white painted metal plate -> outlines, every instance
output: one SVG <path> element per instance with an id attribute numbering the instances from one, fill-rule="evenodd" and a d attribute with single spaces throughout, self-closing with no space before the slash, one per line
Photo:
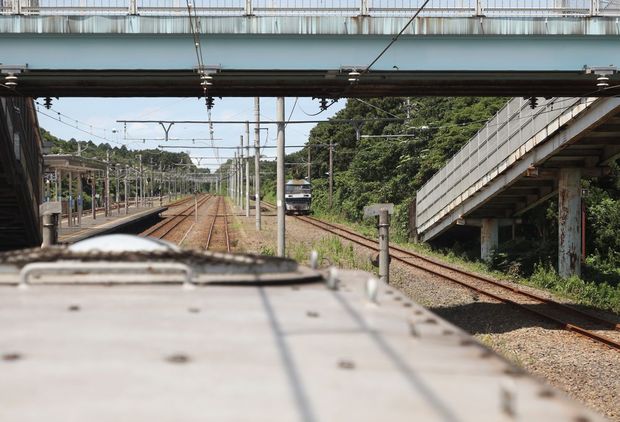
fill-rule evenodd
<path id="1" fill-rule="evenodd" d="M 364 218 L 369 218 L 374 216 L 378 216 L 381 210 L 386 209 L 390 215 L 394 212 L 394 203 L 381 203 L 379 204 L 375 204 L 368 206 L 364 207 Z"/>
<path id="2" fill-rule="evenodd" d="M 602 419 L 573 403 L 560 393 L 543 394 L 550 388 L 527 376 L 511 376 L 517 369 L 469 338 L 467 334 L 402 296 L 398 291 L 379 283 L 378 304 L 368 304 L 363 291 L 369 274 L 340 271 L 341 289 L 333 291 L 320 284 L 274 287 L 207 286 L 188 291 L 176 286 L 66 286 L 34 285 L 26 291 L 0 285 L 0 354 L 0 421 L 54 421 L 251 421 L 490 421 L 513 420 L 501 410 L 502 384 L 509 378 L 516 391 L 515 419 L 525 421 L 586 419 L 594 422 Z"/>
<path id="3" fill-rule="evenodd" d="M 61 212 L 61 202 L 59 201 L 53 201 L 49 202 L 45 202 L 39 205 L 39 212 L 41 216 L 45 215 L 56 214 L 60 214 Z"/>

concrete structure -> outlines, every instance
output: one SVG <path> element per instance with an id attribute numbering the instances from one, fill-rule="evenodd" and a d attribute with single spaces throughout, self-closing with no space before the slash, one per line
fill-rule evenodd
<path id="1" fill-rule="evenodd" d="M 37 117 L 33 101 L 28 98 L 0 98 L 0 250 L 38 246 L 42 243 L 41 230 L 39 218 L 39 203 L 43 195 L 42 178 L 42 162 L 41 155 L 42 147 Z"/>
<path id="2" fill-rule="evenodd" d="M 392 47 L 366 74 L 365 69 L 400 29 L 404 27 L 420 3 L 416 0 L 369 2 L 365 0 L 333 0 L 326 6 L 308 6 L 308 2 L 223 1 L 214 5 L 206 0 L 193 1 L 199 20 L 188 18 L 186 5 L 131 1 L 124 7 L 111 0 L 75 2 L 38 2 L 36 8 L 25 0 L 13 0 L 0 17 L 0 52 L 4 74 L 15 73 L 20 93 L 35 96 L 201 96 L 203 92 L 199 76 L 192 28 L 197 25 L 205 70 L 213 76 L 210 96 L 307 96 L 332 98 L 395 95 L 522 95 L 527 96 L 582 95 L 596 88 L 596 76 L 584 73 L 584 67 L 620 65 L 613 59 L 620 56 L 619 5 L 604 0 L 577 0 L 568 5 L 552 0 L 529 2 L 506 0 L 448 2 L 432 1 Z M 353 70 L 362 71 L 359 83 L 352 87 L 347 74 Z"/>
<path id="3" fill-rule="evenodd" d="M 560 98 L 540 99 L 540 105 L 534 109 L 523 98 L 514 98 L 501 110 L 434 176 L 417 192 L 416 209 L 417 232 L 423 241 L 431 240 L 455 225 L 482 225 L 482 257 L 487 260 L 498 243 L 498 229 L 500 225 L 517 223 L 523 213 L 557 194 L 560 200 L 559 225 L 559 272 L 564 276 L 579 274 L 581 250 L 580 237 L 580 179 L 607 174 L 609 164 L 620 156 L 620 98 Z"/>

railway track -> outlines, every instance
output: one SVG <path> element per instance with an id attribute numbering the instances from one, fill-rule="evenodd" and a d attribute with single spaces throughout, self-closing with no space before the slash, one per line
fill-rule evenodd
<path id="1" fill-rule="evenodd" d="M 205 249 L 231 252 L 231 248 L 230 235 L 228 226 L 227 209 L 226 203 L 223 197 L 219 196 L 217 201 L 215 213 L 211 222 L 206 242 Z"/>
<path id="2" fill-rule="evenodd" d="M 570 306 L 495 280 L 448 265 L 422 255 L 397 246 L 390 245 L 390 258 L 407 266 L 421 270 L 455 283 L 501 302 L 532 313 L 545 320 L 553 323 L 568 331 L 572 332 L 614 349 L 620 351 L 620 324 L 585 312 Z M 294 216 L 299 220 L 371 250 L 379 252 L 378 242 L 351 230 L 308 216 Z M 275 208 L 272 204 L 267 203 L 268 207 Z M 541 305 L 545 306 L 545 310 L 539 309 Z"/>
<path id="3" fill-rule="evenodd" d="M 181 206 L 191 202 L 191 204 L 178 213 L 163 220 L 141 233 L 140 236 L 147 237 L 153 237 L 159 239 L 164 239 L 172 233 L 185 221 L 189 218 L 194 215 L 195 209 L 196 208 L 192 197 L 179 201 L 173 205 Z M 198 208 L 199 208 L 213 197 L 210 195 L 203 195 L 198 198 Z"/>

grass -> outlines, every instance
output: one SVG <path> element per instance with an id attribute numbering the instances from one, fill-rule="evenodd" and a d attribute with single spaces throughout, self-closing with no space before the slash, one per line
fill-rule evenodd
<path id="1" fill-rule="evenodd" d="M 352 244 L 345 244 L 336 236 L 331 235 L 322 238 L 316 242 L 308 243 L 297 243 L 288 245 L 288 256 L 298 262 L 308 265 L 312 249 L 317 251 L 319 266 L 324 267 L 335 266 L 339 268 L 354 269 L 364 270 L 370 272 L 375 272 L 375 268 L 366 257 L 357 253 Z"/>
<path id="2" fill-rule="evenodd" d="M 571 299 L 580 304 L 602 309 L 609 310 L 620 315 L 620 286 L 612 286 L 606 283 L 597 283 L 585 281 L 575 276 L 565 279 L 559 276 L 553 267 L 539 264 L 535 266 L 535 271 L 529 279 L 524 279 L 523 283 L 536 287 L 551 291 L 561 296 Z"/>

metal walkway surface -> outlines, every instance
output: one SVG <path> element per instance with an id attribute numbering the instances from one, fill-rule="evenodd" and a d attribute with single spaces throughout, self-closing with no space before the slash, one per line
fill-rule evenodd
<path id="1" fill-rule="evenodd" d="M 145 0 L 122 2 L 110 0 L 5 0 L 0 15 L 0 72 L 17 74 L 19 93 L 35 96 L 198 96 L 202 95 L 194 37 L 199 40 L 203 70 L 213 75 L 212 96 L 305 96 L 330 98 L 420 95 L 582 96 L 596 89 L 596 76 L 585 72 L 583 67 L 620 66 L 614 59 L 620 56 L 620 7 L 616 2 L 597 0 L 554 1 L 478 0 L 451 1 L 433 0 L 397 41 L 353 87 L 347 79 L 351 70 L 364 71 L 399 31 L 405 26 L 423 1 L 335 0 L 327 2 L 291 0 L 269 1 L 250 0 L 194 1 L 191 20 L 184 2 Z"/>
<path id="2" fill-rule="evenodd" d="M 0 250 L 14 249 L 40 245 L 41 239 L 39 216 L 39 202 L 41 195 L 41 182 L 42 166 L 41 143 L 38 122 L 32 98 L 20 98 L 0 97 Z"/>
<path id="3" fill-rule="evenodd" d="M 0 361 L 0 420 L 16 422 L 40 421 L 42 413 L 49 422 L 87 420 L 95 422 L 120 421 L 241 421 L 272 422 L 359 421 L 492 422 L 508 420 L 539 421 L 600 421 L 604 419 L 526 374 L 471 339 L 467 334 L 379 282 L 378 289 L 379 304 L 370 304 L 363 295 L 369 273 L 340 271 L 341 289 L 331 290 L 321 283 L 274 286 L 230 284 L 209 285 L 189 290 L 169 282 L 176 274 L 167 274 L 168 282 L 153 286 L 158 275 L 149 270 L 135 276 L 152 282 L 135 285 L 111 284 L 109 274 L 101 283 L 60 284 L 37 280 L 25 291 L 3 283 L 6 272 L 0 275 L 0 326 L 6 359 Z"/>
<path id="4" fill-rule="evenodd" d="M 421 239 L 426 241 L 434 238 L 456 224 L 467 224 L 471 221 L 487 218 L 513 218 L 519 216 L 532 207 L 557 194 L 562 170 L 574 170 L 584 177 L 605 175 L 607 165 L 620 155 L 620 98 L 553 98 L 541 101 L 537 109 L 530 108 L 529 102 L 520 98 L 514 98 L 501 110 L 436 174 L 417 192 L 416 209 L 416 226 Z"/>

